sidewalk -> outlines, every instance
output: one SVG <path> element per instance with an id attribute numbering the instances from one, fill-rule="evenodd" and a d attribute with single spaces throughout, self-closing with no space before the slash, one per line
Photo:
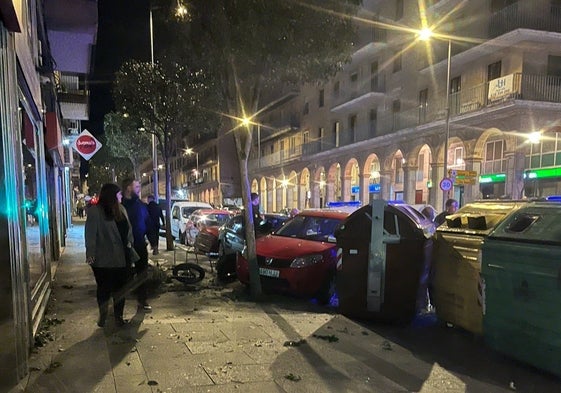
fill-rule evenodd
<path id="1" fill-rule="evenodd" d="M 261 392 L 511 392 L 510 383 L 520 392 L 561 392 L 559 380 L 504 358 L 485 348 L 481 341 L 458 331 L 437 326 L 421 328 L 401 327 L 354 322 L 329 309 L 298 299 L 279 297 L 270 302 L 254 304 L 238 282 L 222 287 L 212 286 L 213 276 L 209 269 L 201 290 L 188 291 L 180 284 L 169 284 L 167 290 L 150 299 L 154 311 L 147 314 L 137 312 L 134 298 L 127 299 L 125 318 L 131 318 L 131 324 L 123 328 L 115 328 L 110 317 L 106 328 L 98 328 L 94 281 L 90 268 L 84 263 L 83 222 L 76 222 L 69 232 L 66 248 L 57 269 L 51 303 L 45 320 L 51 322 L 45 336 L 53 338 L 32 354 L 30 374 L 13 392 Z M 161 251 L 156 262 L 167 269 L 173 261 L 173 252 Z M 184 260 L 185 252 L 177 251 L 178 261 Z M 166 250 L 163 239 L 159 250 Z M 200 262 L 208 268 L 208 262 Z"/>

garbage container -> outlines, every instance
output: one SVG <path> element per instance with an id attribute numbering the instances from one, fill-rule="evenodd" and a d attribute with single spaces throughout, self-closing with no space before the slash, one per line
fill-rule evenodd
<path id="1" fill-rule="evenodd" d="M 481 261 L 480 252 L 483 241 L 495 227 L 511 213 L 521 207 L 526 202 L 518 201 L 502 201 L 478 201 L 466 204 L 454 214 L 447 217 L 447 221 L 437 228 L 432 265 L 431 292 L 431 302 L 435 306 L 437 315 L 440 320 L 459 326 L 473 333 L 482 334 L 482 312 L 480 282 Z"/>
<path id="2" fill-rule="evenodd" d="M 485 286 L 484 296 L 485 312 L 483 319 L 484 337 L 489 345 L 499 351 L 539 368 L 561 376 L 561 204 L 552 202 L 536 202 L 528 204 L 510 216 L 496 228 L 484 243 L 482 249 L 482 276 Z"/>
<path id="3" fill-rule="evenodd" d="M 340 313 L 355 318 L 406 322 L 411 320 L 419 309 L 426 305 L 426 293 L 432 248 L 433 224 L 409 205 L 387 203 L 382 200 L 374 200 L 371 205 L 364 206 L 353 213 L 346 219 L 336 234 L 338 247 L 339 259 L 336 281 Z"/>

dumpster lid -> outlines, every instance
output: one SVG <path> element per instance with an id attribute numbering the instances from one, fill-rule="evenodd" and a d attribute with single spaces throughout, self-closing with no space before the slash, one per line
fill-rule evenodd
<path id="1" fill-rule="evenodd" d="M 465 205 L 455 213 L 446 217 L 446 221 L 436 229 L 439 232 L 453 232 L 470 233 L 483 236 L 487 235 L 512 212 L 517 210 L 529 202 L 525 201 L 487 200 L 489 201 L 476 201 Z"/>
<path id="2" fill-rule="evenodd" d="M 557 202 L 532 202 L 521 208 L 507 218 L 491 232 L 490 238 L 501 239 L 515 240 L 519 242 L 527 242 L 548 244 L 561 245 L 561 203 Z"/>

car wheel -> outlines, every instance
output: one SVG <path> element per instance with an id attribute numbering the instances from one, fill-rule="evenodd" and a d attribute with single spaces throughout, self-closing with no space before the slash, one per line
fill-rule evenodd
<path id="1" fill-rule="evenodd" d="M 322 284 L 316 295 L 317 300 L 320 304 L 325 305 L 329 304 L 333 296 L 336 292 L 336 282 L 334 273 L 329 273 Z"/>
<path id="2" fill-rule="evenodd" d="M 216 269 L 217 277 L 220 281 L 225 282 L 230 282 L 236 279 L 236 268 L 235 264 L 236 264 L 235 254 L 230 255 L 223 255 L 219 257 L 216 263 Z"/>
<path id="3" fill-rule="evenodd" d="M 173 277 L 179 281 L 186 284 L 195 284 L 203 280 L 205 276 L 205 271 L 202 267 L 192 263 L 183 263 L 173 267 L 172 271 L 173 273 Z"/>

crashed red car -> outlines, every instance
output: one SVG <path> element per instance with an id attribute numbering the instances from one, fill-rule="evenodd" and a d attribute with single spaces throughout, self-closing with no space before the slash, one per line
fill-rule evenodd
<path id="1" fill-rule="evenodd" d="M 289 293 L 300 296 L 315 297 L 320 303 L 327 304 L 334 293 L 334 288 L 336 265 L 336 240 L 334 233 L 349 213 L 337 210 L 327 210 L 306 210 L 289 220 L 279 229 L 275 233 L 256 239 L 256 247 L 259 270 L 262 285 L 264 290 Z M 245 284 L 249 284 L 249 273 L 247 260 L 239 253 L 236 265 L 238 279 Z"/>

